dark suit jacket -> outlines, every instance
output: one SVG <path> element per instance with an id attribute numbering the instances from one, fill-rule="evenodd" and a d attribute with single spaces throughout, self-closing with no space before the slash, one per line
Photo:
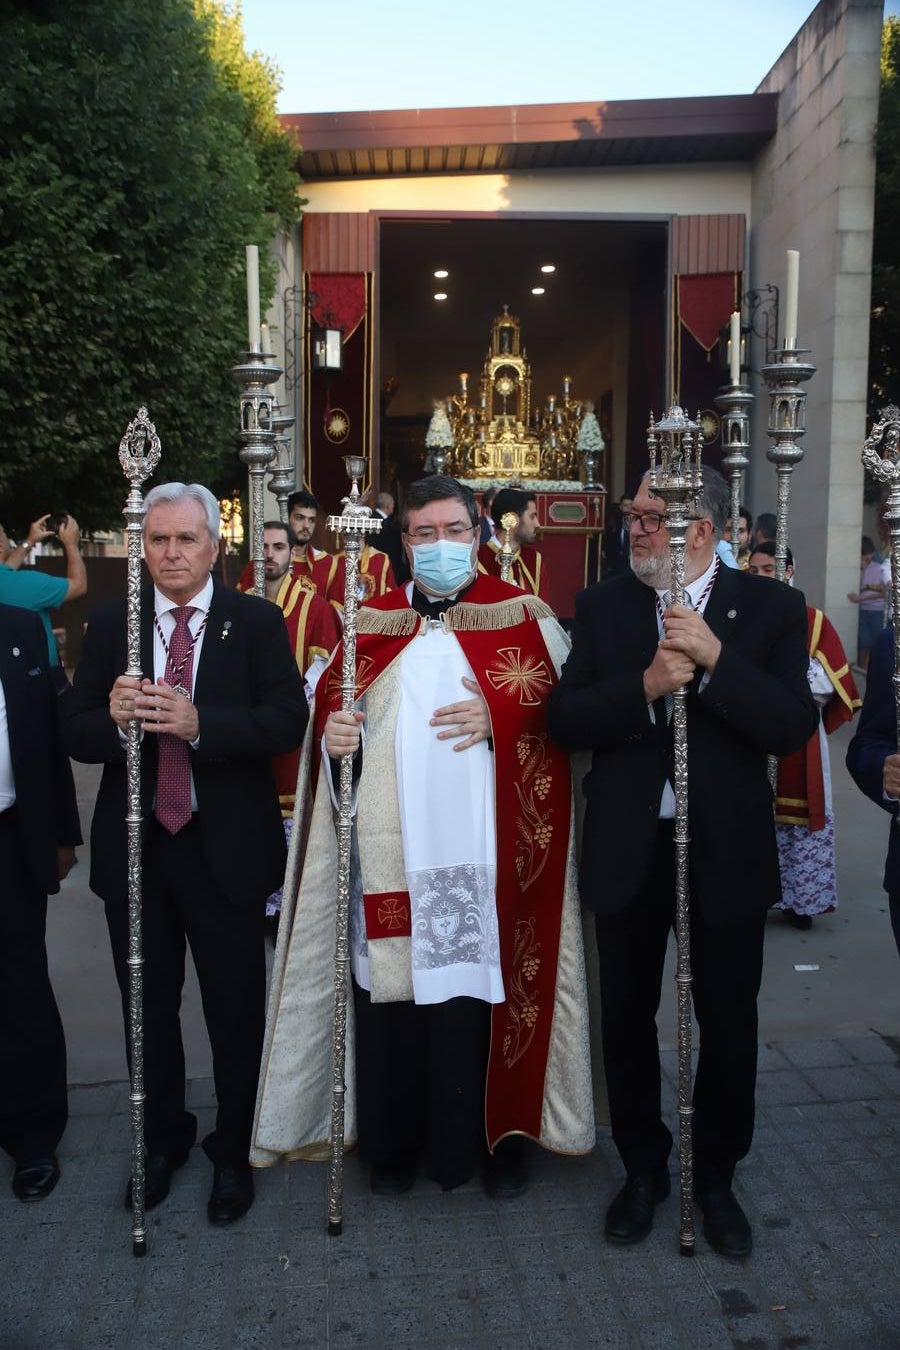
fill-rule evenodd
<path id="1" fill-rule="evenodd" d="M 772 797 L 767 775 L 767 754 L 784 755 L 802 747 L 816 729 L 818 714 L 807 683 L 806 612 L 803 596 L 789 587 L 721 567 L 703 617 L 724 644 L 716 670 L 700 694 L 698 670 L 687 701 L 691 894 L 705 917 L 747 916 L 778 901 L 780 892 Z M 601 913 L 617 913 L 638 893 L 652 861 L 661 794 L 666 778 L 675 781 L 671 727 L 655 726 L 649 716 L 642 680 L 658 642 L 655 592 L 630 574 L 594 585 L 577 597 L 572 650 L 548 706 L 549 733 L 567 749 L 591 748 L 593 765 L 583 784 L 587 806 L 581 864 L 581 895 L 587 906 Z"/>
<path id="2" fill-rule="evenodd" d="M 82 843 L 71 765 L 61 735 L 57 691 L 49 665 L 45 631 L 37 614 L 18 608 L 0 604 L 0 676 L 6 703 L 8 730 L 16 795 L 15 825 L 22 852 L 37 888 L 46 895 L 59 891 L 57 847 Z"/>
<path id="3" fill-rule="evenodd" d="M 897 752 L 897 717 L 893 681 L 894 670 L 893 631 L 893 625 L 876 639 L 870 652 L 863 705 L 855 733 L 848 748 L 845 764 L 860 789 L 883 809 L 896 816 L 898 803 L 885 802 L 883 794 L 883 768 L 886 757 Z M 883 888 L 890 892 L 900 892 L 900 829 L 890 828 Z"/>
<path id="4" fill-rule="evenodd" d="M 386 554 L 390 561 L 396 584 L 401 585 L 410 578 L 410 572 L 402 546 L 402 533 L 397 513 L 381 518 L 381 529 L 376 533 L 370 533 L 366 537 L 370 546 Z"/>
<path id="5" fill-rule="evenodd" d="M 616 506 L 611 509 L 611 519 L 602 536 L 601 548 L 602 554 L 602 576 L 604 580 L 623 574 L 629 570 L 629 546 L 627 529 L 624 531 L 620 509 Z"/>
<path id="6" fill-rule="evenodd" d="M 282 883 L 286 852 L 271 758 L 294 749 L 301 741 L 308 718 L 306 699 L 280 610 L 266 600 L 229 590 L 216 583 L 195 675 L 193 700 L 199 715 L 199 744 L 190 754 L 204 854 L 222 891 L 236 904 L 255 905 Z M 63 698 L 66 736 L 74 759 L 105 764 L 92 825 L 91 888 L 106 901 L 124 901 L 127 896 L 126 764 L 124 747 L 109 713 L 109 692 L 117 676 L 127 669 L 125 602 L 118 602 L 97 612 L 90 621 L 71 692 Z M 155 792 L 158 742 L 150 732 L 142 740 L 142 815 L 149 820 Z M 153 672 L 153 588 L 142 593 L 141 624 L 141 665 L 144 673 Z"/>

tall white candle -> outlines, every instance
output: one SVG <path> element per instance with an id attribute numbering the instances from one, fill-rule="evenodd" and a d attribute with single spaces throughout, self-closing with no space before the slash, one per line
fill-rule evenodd
<path id="1" fill-rule="evenodd" d="M 784 343 L 785 348 L 795 348 L 797 343 L 798 306 L 799 286 L 799 252 L 795 250 L 787 250 L 786 258 L 787 268 L 785 302 Z"/>
<path id="2" fill-rule="evenodd" d="M 731 385 L 740 385 L 740 341 L 740 312 L 732 312 L 730 324 L 730 350 L 729 354 L 730 374 Z"/>
<path id="3" fill-rule="evenodd" d="M 245 246 L 248 329 L 248 351 L 255 352 L 260 351 L 260 314 L 258 249 L 256 245 L 249 244 Z"/>
<path id="4" fill-rule="evenodd" d="M 271 353 L 269 329 L 265 322 L 260 325 L 260 351 L 264 353 Z"/>

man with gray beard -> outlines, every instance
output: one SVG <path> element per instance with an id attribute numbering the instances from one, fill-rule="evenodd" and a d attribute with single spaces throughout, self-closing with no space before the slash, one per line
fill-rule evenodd
<path id="1" fill-rule="evenodd" d="M 675 911 L 674 782 L 671 694 L 687 683 L 689 870 L 694 1009 L 701 1033 L 694 1096 L 695 1197 L 704 1215 L 704 1236 L 719 1254 L 744 1258 L 752 1248 L 751 1227 L 731 1188 L 735 1168 L 752 1141 L 757 1050 L 757 1013 L 766 911 L 781 898 L 768 759 L 800 749 L 814 732 L 818 715 L 807 684 L 806 619 L 803 596 L 787 587 L 766 589 L 762 579 L 722 566 L 714 551 L 728 512 L 730 490 L 720 474 L 705 468 L 703 488 L 688 525 L 685 548 L 685 604 L 673 606 L 666 508 L 644 477 L 628 515 L 631 572 L 589 588 L 577 597 L 572 651 L 549 701 L 547 725 L 552 736 L 568 750 L 591 749 L 592 767 L 584 782 L 586 811 L 580 872 L 581 899 L 595 914 L 600 965 L 602 1035 L 613 1135 L 627 1179 L 606 1213 L 605 1237 L 618 1245 L 639 1242 L 651 1231 L 654 1207 L 669 1195 L 672 1134 L 662 1119 L 656 1021 L 667 942 Z"/>

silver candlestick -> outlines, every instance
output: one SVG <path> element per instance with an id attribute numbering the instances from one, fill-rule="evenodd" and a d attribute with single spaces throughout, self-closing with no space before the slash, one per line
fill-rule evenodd
<path id="1" fill-rule="evenodd" d="M 256 595 L 265 596 L 264 529 L 264 482 L 266 470 L 276 455 L 276 431 L 273 424 L 274 396 L 268 387 L 276 382 L 283 373 L 282 367 L 269 363 L 268 353 L 249 351 L 242 362 L 232 368 L 232 376 L 243 386 L 240 396 L 241 421 L 239 457 L 248 469 L 250 483 L 249 500 L 251 550 L 254 578 L 253 587 Z"/>
<path id="2" fill-rule="evenodd" d="M 279 517 L 284 524 L 288 524 L 287 500 L 295 485 L 295 467 L 291 431 L 295 423 L 295 418 L 275 403 L 272 420 L 276 443 L 276 456 L 274 461 L 269 467 L 269 480 L 268 489 L 276 497 Z"/>
<path id="3" fill-rule="evenodd" d="M 715 404 L 722 411 L 721 429 L 722 443 L 725 450 L 721 463 L 729 478 L 731 493 L 731 543 L 734 556 L 736 561 L 739 553 L 740 506 L 743 493 L 744 474 L 749 464 L 750 432 L 749 409 L 755 399 L 748 386 L 738 383 L 723 388 L 715 398 Z"/>
<path id="4" fill-rule="evenodd" d="M 775 465 L 777 478 L 776 546 L 775 550 L 776 576 L 781 581 L 785 580 L 788 539 L 790 480 L 794 467 L 802 460 L 804 452 L 799 442 L 805 431 L 805 413 L 806 391 L 800 386 L 812 377 L 817 368 L 799 359 L 808 349 L 786 346 L 773 352 L 776 360 L 764 366 L 762 372 L 769 389 L 771 404 L 767 433 L 774 443 L 767 449 L 767 457 Z"/>
<path id="5" fill-rule="evenodd" d="M 691 950 L 690 927 L 688 796 L 687 688 L 684 684 L 672 693 L 674 765 L 676 884 L 675 908 L 677 951 L 676 967 L 678 1064 L 677 1081 L 679 1128 L 680 1190 L 680 1250 L 683 1255 L 694 1255 L 693 1201 L 692 1094 Z M 666 502 L 666 524 L 669 536 L 672 603 L 684 604 L 684 565 L 686 534 L 692 518 L 690 512 L 702 488 L 701 454 L 703 445 L 698 422 L 691 421 L 680 407 L 673 405 L 657 424 L 651 419 L 648 435 L 650 493 Z"/>
<path id="6" fill-rule="evenodd" d="M 142 848 L 141 766 L 140 757 L 141 728 L 139 720 L 133 717 L 128 721 L 126 745 L 127 812 L 128 932 L 130 1083 L 132 1163 L 132 1236 L 134 1256 L 146 1255 L 145 1206 L 145 1171 L 143 1049 Z M 118 458 L 130 486 L 125 508 L 127 547 L 127 676 L 140 680 L 143 674 L 140 661 L 141 629 L 141 543 L 145 508 L 140 486 L 155 470 L 161 455 L 161 443 L 145 406 L 141 406 L 127 427 L 118 447 Z"/>
<path id="7" fill-rule="evenodd" d="M 349 952 L 349 905 L 351 874 L 352 814 L 352 771 L 354 755 L 349 753 L 341 757 L 338 830 L 338 879 L 336 913 L 331 1131 L 331 1155 L 328 1188 L 328 1231 L 331 1236 L 342 1233 L 346 1034 Z M 361 502 L 358 484 L 368 465 L 364 456 L 347 455 L 343 457 L 351 483 L 350 493 L 342 502 L 342 515 L 328 516 L 327 527 L 342 538 L 345 559 L 344 624 L 342 657 L 341 710 L 352 712 L 356 699 L 356 655 L 359 557 L 367 534 L 376 533 L 381 529 L 381 518 L 372 516 L 370 508 Z"/>

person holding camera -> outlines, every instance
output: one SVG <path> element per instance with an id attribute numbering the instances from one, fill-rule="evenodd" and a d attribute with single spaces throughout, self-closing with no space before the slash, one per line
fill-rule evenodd
<path id="1" fill-rule="evenodd" d="M 46 514 L 31 524 L 24 544 L 13 548 L 4 529 L 0 524 L 0 603 L 34 611 L 39 615 L 45 631 L 51 666 L 59 665 L 59 654 L 50 619 L 50 611 L 85 594 L 87 589 L 86 569 L 80 550 L 80 530 L 74 517 L 68 514 L 56 517 Z M 22 569 L 21 565 L 36 544 L 56 537 L 63 548 L 66 561 L 66 577 L 58 577 L 35 568 Z"/>

